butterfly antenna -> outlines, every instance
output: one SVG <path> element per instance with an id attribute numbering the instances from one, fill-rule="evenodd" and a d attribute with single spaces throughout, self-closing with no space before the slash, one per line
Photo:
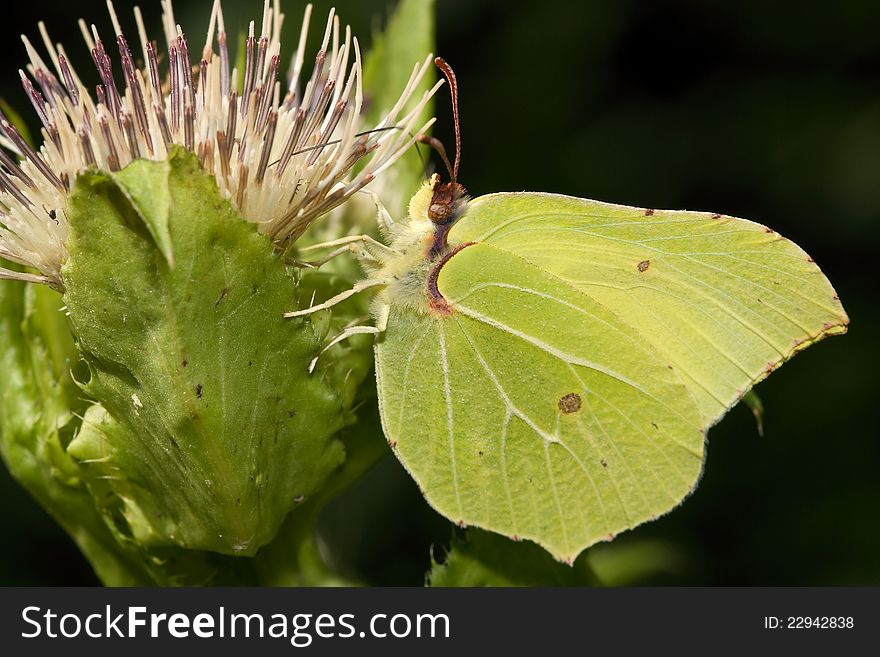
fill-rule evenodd
<path id="1" fill-rule="evenodd" d="M 290 153 L 290 157 L 309 152 L 323 149 L 329 146 L 341 143 L 343 139 L 333 139 L 326 142 L 294 151 Z M 354 136 L 359 137 L 374 133 L 395 130 L 401 130 L 401 126 L 386 126 L 371 129 L 356 133 Z M 280 163 L 282 159 L 278 159 L 268 164 L 266 168 L 270 168 Z M 411 131 L 407 131 L 407 134 L 412 135 Z"/>
<path id="2" fill-rule="evenodd" d="M 424 144 L 435 150 L 440 156 L 446 167 L 451 180 L 454 181 L 455 177 L 454 171 L 446 152 L 444 145 L 438 138 L 424 134 L 419 134 L 416 138 L 417 142 Z"/>
<path id="3" fill-rule="evenodd" d="M 423 174 L 426 180 L 430 178 L 430 174 L 428 168 L 429 164 L 424 155 L 419 147 L 420 141 L 419 143 L 418 137 L 415 137 L 416 141 L 415 146 L 415 150 L 420 162 Z"/>
<path id="4" fill-rule="evenodd" d="M 333 139 L 321 144 L 303 148 L 290 153 L 290 157 L 304 153 L 325 148 L 325 147 L 341 143 L 342 139 Z M 384 126 L 356 133 L 354 137 L 359 137 L 373 133 L 394 130 L 401 130 L 401 126 Z M 416 152 L 419 158 L 425 177 L 428 178 L 428 163 L 420 150 L 416 146 Z M 421 139 L 425 135 L 414 136 L 412 132 L 407 129 L 406 133 L 418 142 L 425 142 Z M 278 159 L 268 164 L 267 168 L 270 168 L 280 163 L 282 159 Z M 451 174 L 451 169 L 449 166 L 444 151 L 442 156 L 446 162 Z"/>
<path id="5" fill-rule="evenodd" d="M 442 57 L 435 57 L 435 64 L 444 75 L 449 85 L 452 104 L 455 138 L 455 158 L 451 173 L 451 178 L 453 183 L 457 183 L 459 168 L 461 145 L 458 93 L 458 88 L 456 76 L 450 65 Z"/>

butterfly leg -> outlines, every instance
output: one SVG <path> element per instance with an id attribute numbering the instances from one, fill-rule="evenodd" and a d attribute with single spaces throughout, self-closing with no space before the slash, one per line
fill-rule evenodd
<path id="1" fill-rule="evenodd" d="M 378 194 L 370 190 L 361 190 L 365 193 L 370 195 L 377 209 L 377 222 L 381 230 L 386 231 L 396 236 L 400 231 L 396 223 L 382 202 Z"/>
<path id="2" fill-rule="evenodd" d="M 359 241 L 362 241 L 365 236 L 361 235 L 349 236 L 339 239 L 315 244 L 300 249 L 300 253 L 320 250 L 333 247 L 337 247 L 329 254 L 320 259 L 311 261 L 295 259 L 291 259 L 287 262 L 294 266 L 306 268 L 317 268 L 341 254 L 348 252 L 351 245 Z"/>
<path id="3" fill-rule="evenodd" d="M 352 326 L 345 329 L 324 346 L 318 354 L 313 358 L 308 367 L 308 372 L 312 373 L 319 359 L 328 349 L 342 341 L 354 335 L 363 334 L 375 334 L 379 332 L 378 327 L 368 326 Z"/>
<path id="4" fill-rule="evenodd" d="M 361 244 L 362 249 L 358 250 L 353 242 L 349 247 L 359 258 L 368 260 L 380 266 L 402 255 L 400 252 L 378 241 L 367 235 L 362 235 Z"/>
<path id="5" fill-rule="evenodd" d="M 386 331 L 390 313 L 390 305 L 380 302 L 378 306 L 374 310 L 376 317 L 376 323 L 377 333 L 382 333 Z"/>
<path id="6" fill-rule="evenodd" d="M 284 317 L 288 318 L 308 315 L 318 311 L 328 309 L 350 297 L 366 289 L 373 287 L 388 285 L 388 281 L 384 279 L 365 279 L 356 283 L 352 288 L 334 296 L 323 303 L 311 306 L 305 309 L 284 313 Z"/>
<path id="7" fill-rule="evenodd" d="M 310 363 L 308 369 L 309 374 L 313 371 L 319 359 L 329 348 L 353 335 L 362 334 L 379 334 L 385 331 L 387 327 L 390 311 L 390 305 L 382 303 L 376 310 L 377 325 L 375 327 L 359 325 L 346 327 L 342 332 L 325 345 L 319 353 Z"/>
<path id="8" fill-rule="evenodd" d="M 351 244 L 339 247 L 320 259 L 314 260 L 308 260 L 290 259 L 286 262 L 293 266 L 311 269 L 316 269 L 320 267 L 341 254 L 351 251 Z"/>
<path id="9" fill-rule="evenodd" d="M 340 246 L 358 242 L 368 238 L 372 239 L 365 235 L 350 235 L 345 237 L 334 240 L 318 243 L 301 248 L 300 251 L 302 253 L 319 250 L 327 248 Z"/>
<path id="10" fill-rule="evenodd" d="M 337 247 L 331 252 L 318 260 L 310 261 L 294 260 L 293 265 L 311 268 L 317 268 L 341 254 L 351 251 L 361 259 L 381 266 L 385 261 L 401 254 L 396 251 L 367 235 L 355 235 L 313 245 L 301 249 L 301 253 L 333 247 Z M 362 249 L 358 250 L 354 247 L 359 241 L 362 245 Z"/>

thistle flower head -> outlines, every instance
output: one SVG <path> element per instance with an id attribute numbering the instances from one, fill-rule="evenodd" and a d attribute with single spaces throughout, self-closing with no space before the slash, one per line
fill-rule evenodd
<path id="1" fill-rule="evenodd" d="M 358 42 L 331 9 L 310 77 L 303 79 L 311 5 L 306 7 L 298 45 L 283 83 L 278 79 L 280 67 L 280 35 L 284 17 L 277 1 L 265 0 L 261 22 L 248 25 L 244 70 L 233 67 L 220 0 L 213 7 L 204 46 L 197 55 L 174 16 L 171 0 L 162 0 L 165 53 L 148 38 L 140 11 L 134 10 L 140 47 L 133 54 L 111 2 L 107 4 L 115 32 L 113 45 L 103 40 L 95 26 L 79 25 L 100 79 L 93 97 L 72 66 L 62 45 L 53 44 L 43 24 L 38 25 L 46 55 L 41 55 L 26 36 L 22 36 L 30 61 L 27 71 L 19 71 L 23 87 L 42 125 L 43 145 L 35 151 L 0 111 L 0 146 L 0 182 L 0 257 L 34 269 L 40 273 L 19 273 L 0 268 L 0 277 L 62 285 L 61 268 L 66 258 L 66 199 L 80 171 L 91 166 L 115 172 L 137 158 L 163 160 L 175 143 L 193 152 L 240 214 L 282 248 L 296 240 L 315 219 L 335 208 L 390 166 L 433 121 L 419 124 L 424 107 L 440 84 L 413 100 L 432 58 L 416 65 L 396 104 L 376 126 L 364 126 L 361 121 L 363 102 L 361 55 Z"/>

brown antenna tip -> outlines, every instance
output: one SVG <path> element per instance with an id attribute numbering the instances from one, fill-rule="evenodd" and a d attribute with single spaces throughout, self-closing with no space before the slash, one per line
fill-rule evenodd
<path id="1" fill-rule="evenodd" d="M 454 164 L 452 168 L 452 182 L 457 183 L 460 158 L 461 144 L 457 80 L 454 72 L 450 65 L 441 57 L 436 57 L 434 61 L 436 66 L 444 75 L 450 87 L 455 135 L 455 157 Z"/>

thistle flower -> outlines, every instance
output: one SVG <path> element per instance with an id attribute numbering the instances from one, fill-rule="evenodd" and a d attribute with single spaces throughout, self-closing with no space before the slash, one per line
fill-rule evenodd
<path id="1" fill-rule="evenodd" d="M 339 19 L 331 9 L 311 77 L 302 85 L 311 4 L 306 7 L 298 46 L 292 58 L 284 90 L 278 80 L 282 19 L 278 1 L 265 1 L 259 32 L 249 23 L 244 71 L 231 67 L 225 24 L 219 0 L 215 0 L 201 57 L 192 58 L 188 39 L 175 20 L 171 0 L 162 0 L 164 34 L 167 50 L 167 72 L 161 77 L 159 48 L 147 36 L 140 10 L 134 9 L 143 63 L 136 63 L 111 2 L 108 7 L 114 28 L 124 88 L 117 87 L 113 61 L 95 25 L 79 24 L 100 78 L 93 98 L 71 65 L 63 46 L 53 44 L 43 23 L 38 25 L 50 67 L 26 36 L 22 37 L 31 64 L 19 76 L 42 125 L 43 146 L 34 150 L 0 111 L 0 144 L 13 154 L 0 150 L 0 257 L 37 270 L 38 274 L 0 269 L 0 277 L 42 282 L 62 289 L 61 268 L 66 259 L 67 197 L 80 171 L 91 166 L 115 172 L 137 158 L 164 160 L 173 144 L 180 144 L 197 155 L 204 169 L 213 174 L 222 193 L 246 220 L 254 223 L 281 250 L 297 239 L 316 219 L 344 202 L 390 166 L 433 121 L 418 125 L 424 107 L 440 83 L 410 104 L 432 58 L 416 65 L 397 102 L 377 125 L 367 129 L 360 123 L 363 101 L 361 52 L 348 26 L 341 37 Z"/>

